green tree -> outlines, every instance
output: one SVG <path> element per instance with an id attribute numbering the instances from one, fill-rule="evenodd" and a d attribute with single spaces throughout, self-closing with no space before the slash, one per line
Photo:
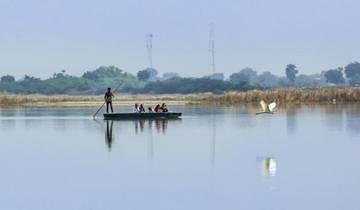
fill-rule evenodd
<path id="1" fill-rule="evenodd" d="M 15 82 L 15 80 L 14 76 L 8 75 L 4 75 L 6 76 L 1 77 L 0 82 L 4 82 L 9 83 Z"/>
<path id="2" fill-rule="evenodd" d="M 92 71 L 88 71 L 83 74 L 82 76 L 83 78 L 95 81 L 98 81 L 104 78 L 113 78 L 121 76 L 124 74 L 122 70 L 114 66 L 102 66 Z"/>
<path id="3" fill-rule="evenodd" d="M 360 74 L 355 74 L 357 75 L 352 76 L 349 81 L 349 84 L 352 86 L 359 86 L 360 84 Z"/>
<path id="4" fill-rule="evenodd" d="M 296 75 L 298 72 L 297 67 L 293 64 L 288 64 L 286 67 L 285 71 L 286 75 L 287 79 L 288 78 L 290 82 L 294 83 L 295 79 L 296 79 Z"/>
<path id="5" fill-rule="evenodd" d="M 234 83 L 235 84 L 242 83 L 246 83 L 251 84 L 255 82 L 257 76 L 257 72 L 250 68 L 244 68 L 239 72 L 231 74 L 229 78 L 230 82 Z"/>
<path id="6" fill-rule="evenodd" d="M 249 78 L 249 83 L 251 83 L 251 84 L 255 82 L 256 81 L 257 73 L 256 71 L 251 68 L 247 67 L 243 69 L 239 72 L 243 74 L 243 75 L 247 75 Z"/>
<path id="7" fill-rule="evenodd" d="M 249 83 L 250 81 L 250 76 L 246 74 L 240 73 L 242 72 L 236 72 L 238 73 L 234 73 L 230 75 L 229 79 L 231 83 L 236 84 L 246 82 L 244 83 Z"/>
<path id="8" fill-rule="evenodd" d="M 141 89 L 135 90 L 135 92 L 140 93 L 154 93 L 158 94 L 175 93 L 179 93 L 183 94 L 194 93 L 210 92 L 217 93 L 222 93 L 225 91 L 234 90 L 238 90 L 242 91 L 251 89 L 252 87 L 245 84 L 237 84 L 235 85 L 227 81 L 210 79 L 211 78 L 185 78 L 175 77 L 170 79 L 161 81 L 149 82 L 145 85 L 145 87 Z"/>
<path id="9" fill-rule="evenodd" d="M 324 75 L 326 79 L 326 82 L 334 84 L 341 84 L 345 83 L 345 80 L 343 76 L 343 68 L 338 67 L 340 68 L 336 69 L 333 69 L 326 71 Z"/>
<path id="10" fill-rule="evenodd" d="M 279 86 L 279 78 L 275 75 L 268 71 L 265 71 L 257 77 L 257 82 L 256 80 L 257 85 L 263 88 L 271 88 Z"/>
<path id="11" fill-rule="evenodd" d="M 143 70 L 140 70 L 137 74 L 138 79 L 141 81 L 155 81 L 159 78 L 157 78 L 158 71 L 156 69 L 152 68 L 147 68 Z"/>
<path id="12" fill-rule="evenodd" d="M 137 76 L 138 80 L 146 82 L 147 81 L 150 79 L 150 72 L 145 69 L 146 70 L 142 70 L 138 71 Z"/>
<path id="13" fill-rule="evenodd" d="M 360 63 L 358 62 L 354 62 L 349 64 L 345 67 L 345 74 L 347 78 L 351 78 L 356 75 L 359 74 L 360 74 Z"/>

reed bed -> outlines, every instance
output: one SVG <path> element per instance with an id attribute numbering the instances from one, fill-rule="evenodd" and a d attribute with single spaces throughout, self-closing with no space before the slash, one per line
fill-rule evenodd
<path id="1" fill-rule="evenodd" d="M 77 106 L 81 107 L 86 106 L 100 106 L 104 101 L 103 96 L 81 96 L 59 95 L 45 96 L 47 95 L 17 95 L 0 93 L 0 106 L 68 106 L 72 107 Z M 180 105 L 187 104 L 190 96 L 188 95 L 131 95 L 117 94 L 112 102 L 116 105 L 131 105 L 135 103 L 142 103 L 151 105 L 164 102 L 170 105 Z"/>
<path id="2" fill-rule="evenodd" d="M 119 105 L 130 105 L 136 103 L 142 103 L 150 105 L 164 102 L 170 105 L 201 104 L 217 104 L 232 105 L 248 103 L 257 103 L 261 100 L 264 100 L 268 102 L 275 101 L 279 103 L 292 103 L 299 104 L 322 103 L 349 103 L 360 102 L 360 88 L 323 88 L 319 89 L 279 89 L 263 91 L 257 90 L 242 92 L 228 92 L 218 95 L 210 93 L 183 95 L 179 94 L 161 95 L 130 95 L 118 94 L 114 99 L 114 104 Z M 58 95 L 51 96 L 37 95 L 22 95 L 0 94 L 0 106 L 97 106 L 103 104 L 103 96 L 80 96 Z"/>
<path id="3" fill-rule="evenodd" d="M 257 103 L 261 100 L 264 100 L 268 102 L 275 101 L 282 103 L 294 103 L 298 104 L 317 103 L 349 103 L 360 102 L 360 88 L 322 88 L 320 89 L 279 89 L 263 91 L 257 90 L 250 91 L 244 92 L 228 92 L 222 95 L 204 94 L 197 96 L 197 100 L 203 103 L 213 103 L 228 104 L 251 103 Z"/>

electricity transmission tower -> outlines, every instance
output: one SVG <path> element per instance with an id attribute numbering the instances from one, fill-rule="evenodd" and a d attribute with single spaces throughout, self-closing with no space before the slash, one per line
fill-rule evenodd
<path id="1" fill-rule="evenodd" d="M 210 23 L 209 38 L 209 53 L 208 68 L 209 72 L 210 72 L 214 74 L 216 72 L 215 57 L 215 48 L 214 31 L 214 23 Z"/>
<path id="2" fill-rule="evenodd" d="M 153 67 L 152 54 L 152 43 L 153 33 L 152 35 L 151 33 L 147 35 L 146 45 L 148 57 L 149 65 L 148 67 L 151 68 Z"/>

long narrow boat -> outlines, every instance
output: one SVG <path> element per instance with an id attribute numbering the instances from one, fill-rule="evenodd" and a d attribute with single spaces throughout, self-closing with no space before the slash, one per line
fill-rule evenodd
<path id="1" fill-rule="evenodd" d="M 104 115 L 104 119 L 107 120 L 119 120 L 138 119 L 176 119 L 180 117 L 181 117 L 182 113 L 172 112 L 163 112 L 159 113 L 105 113 Z"/>

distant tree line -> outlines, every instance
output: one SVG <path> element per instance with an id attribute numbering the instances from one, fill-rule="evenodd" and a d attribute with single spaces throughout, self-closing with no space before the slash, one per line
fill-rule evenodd
<path id="1" fill-rule="evenodd" d="M 0 80 L 0 92 L 5 92 L 21 94 L 72 94 L 76 95 L 81 94 L 102 94 L 107 87 L 111 87 L 118 86 L 118 84 L 122 84 L 121 88 L 125 90 L 128 89 L 133 89 L 140 88 L 143 84 L 134 76 L 125 72 L 118 68 L 113 66 L 109 66 L 107 67 L 101 67 L 92 71 L 88 71 L 79 77 L 68 75 L 65 70 L 64 70 L 59 73 L 54 73 L 53 76 L 47 79 L 43 80 L 31 76 L 25 75 L 23 79 L 16 81 L 14 77 L 10 75 L 3 76 Z"/>
<path id="2" fill-rule="evenodd" d="M 27 75 L 25 75 L 22 79 L 16 80 L 14 76 L 9 75 L 5 75 L 0 78 L 0 92 L 20 94 L 71 94 L 75 95 L 82 94 L 91 94 L 95 95 L 103 93 L 107 87 L 115 87 L 121 84 L 119 91 L 124 92 L 138 94 L 148 94 L 179 93 L 183 94 L 207 92 L 220 93 L 227 91 L 245 91 L 253 89 L 269 89 L 281 87 L 308 87 L 313 88 L 331 86 L 360 86 L 360 62 L 353 62 L 343 67 L 335 68 L 311 75 L 299 74 L 300 71 L 295 64 L 288 64 L 284 69 L 284 76 L 277 76 L 268 71 L 260 73 L 250 68 L 245 68 L 237 72 L 233 73 L 226 79 L 223 73 L 217 73 L 199 78 L 181 77 L 177 72 L 168 72 L 159 77 L 157 69 L 149 68 L 138 71 L 136 76 L 122 70 L 114 66 L 103 66 L 91 71 L 87 71 L 80 77 L 68 75 L 65 70 L 55 73 L 49 79 L 42 79 Z"/>

